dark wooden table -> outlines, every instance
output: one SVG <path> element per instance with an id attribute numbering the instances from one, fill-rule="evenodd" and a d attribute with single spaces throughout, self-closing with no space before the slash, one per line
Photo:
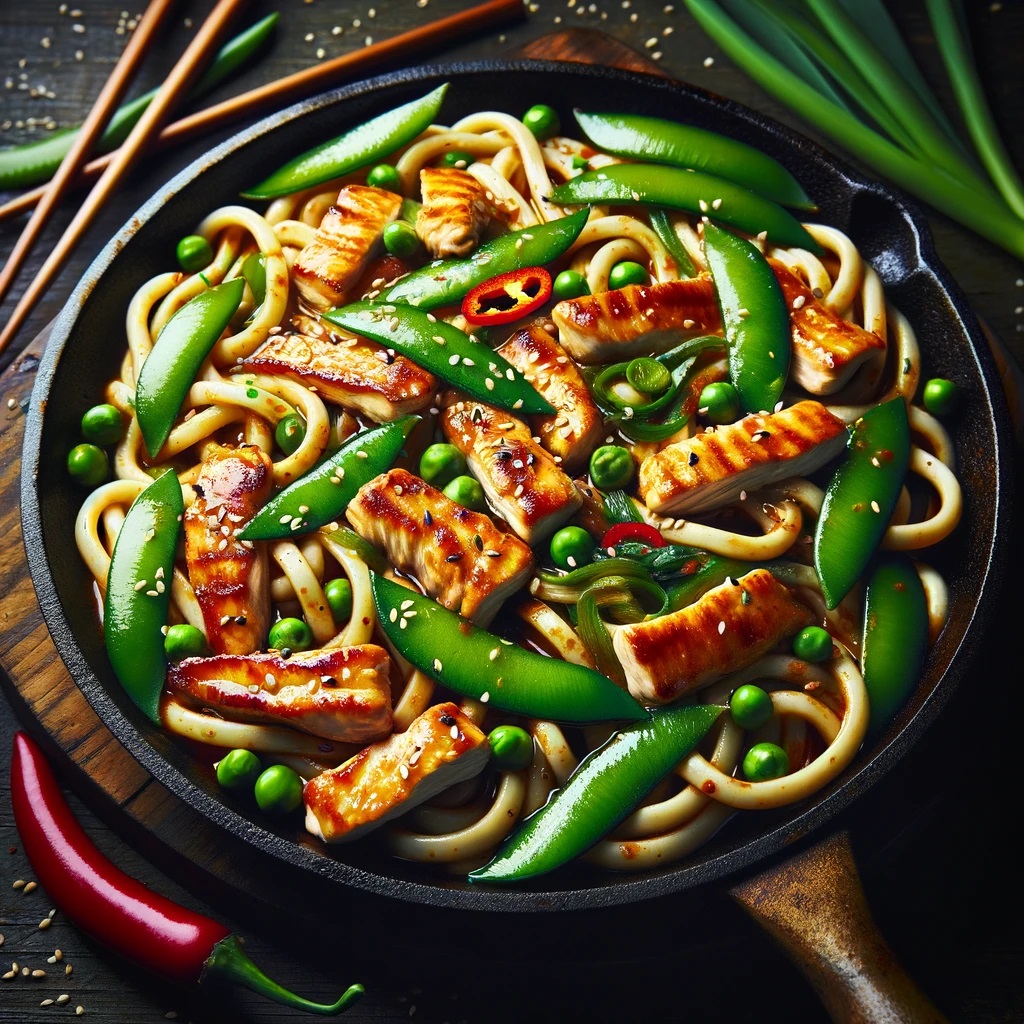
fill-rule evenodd
<path id="1" fill-rule="evenodd" d="M 498 928 L 479 956 L 463 959 L 425 954 L 421 960 L 365 944 L 359 920 L 352 920 L 350 938 L 325 948 L 312 926 L 299 933 L 289 921 L 269 922 L 211 890 L 195 895 L 182 865 L 147 861 L 119 833 L 109 807 L 87 805 L 72 797 L 93 837 L 120 865 L 162 892 L 226 921 L 247 937 L 250 951 L 271 973 L 298 990 L 324 998 L 352 980 L 364 980 L 371 992 L 347 1017 L 353 1021 L 578 1021 L 777 1020 L 824 1022 L 828 1017 L 800 974 L 723 896 L 697 914 L 687 901 L 658 913 L 678 912 L 685 956 L 645 947 L 646 931 L 608 935 L 608 953 L 597 962 L 580 962 L 559 938 L 557 924 L 545 921 L 535 957 L 505 949 Z M 1021 672 L 1010 660 L 1014 607 L 1008 594 L 1005 611 L 991 627 L 991 659 L 985 659 L 911 758 L 841 819 L 853 837 L 870 903 L 886 936 L 919 984 L 952 1020 L 989 1024 L 1024 1021 L 1024 949 L 1018 864 L 1010 834 L 1020 816 L 1016 791 L 1015 693 Z M 32 1024 L 76 1013 L 109 1024 L 165 1019 L 220 1021 L 298 1021 L 300 1015 L 245 995 L 196 998 L 115 962 L 57 914 L 46 930 L 38 928 L 52 906 L 44 892 L 12 888 L 16 880 L 32 878 L 12 822 L 5 773 L 0 771 L 0 975 L 15 963 L 47 974 L 0 981 L 0 1021 Z M 0 13 L 0 144 L 16 143 L 44 132 L 47 118 L 61 125 L 80 121 L 124 44 L 126 21 L 140 13 L 103 0 L 80 0 L 81 6 L 9 1 Z M 438 61 L 503 55 L 549 33 L 572 27 L 599 29 L 655 59 L 669 72 L 804 128 L 727 61 L 696 27 L 681 5 L 643 0 L 556 3 L 539 0 L 519 27 L 435 54 Z M 270 53 L 214 96 L 218 99 L 429 20 L 469 5 L 462 0 L 410 0 L 376 7 L 321 0 L 250 3 L 245 22 L 277 8 L 283 14 Z M 937 214 L 930 215 L 939 252 L 985 324 L 1024 363 L 1024 266 Z M 1024 160 L 1020 57 L 1024 34 L 1024 4 L 981 4 L 973 6 L 971 22 L 997 119 L 1020 165 Z M 234 129 L 228 129 L 143 164 L 98 220 L 17 339 L 23 345 L 46 327 L 102 245 L 160 183 Z M 183 1 L 131 94 L 158 84 L 211 4 Z M 920 2 L 893 5 L 925 72 L 944 100 L 949 95 Z M 24 286 L 75 210 L 70 201 L 62 207 L 24 271 Z M 0 686 L 0 763 L 6 764 L 17 717 Z M 0 225 L 0 252 L 9 252 L 23 221 Z M 425 946 L 443 949 L 444 935 L 429 935 Z M 12 308 L 18 288 L 0 312 Z"/>

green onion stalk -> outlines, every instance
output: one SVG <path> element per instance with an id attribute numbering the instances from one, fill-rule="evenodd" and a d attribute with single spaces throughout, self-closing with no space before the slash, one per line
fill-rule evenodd
<path id="1" fill-rule="evenodd" d="M 943 124 L 935 119 L 930 105 L 920 101 L 918 89 L 898 77 L 834 0 L 806 0 L 800 7 L 807 18 L 824 16 L 824 29 L 878 90 L 878 97 L 866 99 L 861 108 L 884 102 L 888 118 L 897 122 L 900 140 L 913 140 L 913 149 L 904 148 L 868 126 L 846 108 L 813 87 L 773 56 L 714 0 L 684 0 L 695 20 L 732 60 L 766 90 L 821 132 L 853 153 L 879 173 L 1019 259 L 1024 259 L 1024 223 L 1008 159 L 994 140 L 994 129 L 984 117 L 972 130 L 978 150 L 1003 196 L 984 180 L 950 140 Z M 947 61 L 960 59 L 952 37 L 963 38 L 952 19 L 937 17 L 946 5 L 942 0 L 934 0 L 928 6 L 936 20 L 936 35 Z M 984 107 L 979 87 L 971 85 L 971 66 L 969 61 L 958 77 L 957 93 L 969 124 Z M 754 10 L 753 5 L 730 0 L 729 9 Z"/>

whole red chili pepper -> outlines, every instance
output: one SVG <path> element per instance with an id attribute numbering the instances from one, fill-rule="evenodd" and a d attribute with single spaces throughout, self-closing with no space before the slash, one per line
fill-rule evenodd
<path id="1" fill-rule="evenodd" d="M 189 910 L 156 893 L 111 863 L 92 842 L 74 815 L 41 748 L 23 732 L 15 733 L 10 775 L 14 818 L 27 856 L 37 878 L 59 909 L 78 927 L 117 954 L 174 982 L 193 984 L 213 979 L 242 985 L 280 1003 L 314 1013 L 329 1015 L 342 1013 L 364 993 L 361 985 L 351 985 L 334 1004 L 319 1004 L 292 993 L 266 976 L 244 953 L 241 940 L 219 922 Z"/>

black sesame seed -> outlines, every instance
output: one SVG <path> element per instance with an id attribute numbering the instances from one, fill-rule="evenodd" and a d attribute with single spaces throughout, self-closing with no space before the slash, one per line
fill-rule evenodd
<path id="1" fill-rule="evenodd" d="M 699 456 L 696 452 L 690 452 L 688 458 L 688 465 L 692 467 L 696 465 L 700 461 Z"/>
<path id="2" fill-rule="evenodd" d="M 462 557 L 462 553 L 454 553 L 446 557 L 445 561 L 449 563 L 454 563 L 460 561 Z"/>
<path id="3" fill-rule="evenodd" d="M 433 521 L 432 515 L 429 510 L 424 512 L 424 518 L 423 516 L 424 525 L 428 526 L 432 525 Z"/>
<path id="4" fill-rule="evenodd" d="M 442 713 L 439 717 L 439 721 L 446 726 L 450 726 L 456 724 L 456 719 L 446 713 Z"/>

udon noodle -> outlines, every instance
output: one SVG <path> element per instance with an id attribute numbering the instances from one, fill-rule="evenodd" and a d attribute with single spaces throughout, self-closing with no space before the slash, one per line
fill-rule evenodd
<path id="1" fill-rule="evenodd" d="M 259 210 L 238 203 L 213 210 L 194 230 L 212 245 L 213 260 L 198 273 L 169 269 L 141 285 L 125 313 L 125 356 L 103 399 L 120 409 L 128 427 L 113 453 L 113 477 L 85 497 L 75 527 L 78 548 L 102 596 L 115 540 L 132 500 L 167 466 L 177 474 L 188 507 L 210 444 L 258 447 L 272 458 L 275 490 L 303 476 L 336 443 L 370 424 L 366 417 L 327 401 L 317 389 L 288 377 L 247 371 L 241 364 L 297 322 L 316 332 L 316 317 L 301 309 L 292 270 L 346 183 L 366 181 L 366 170 L 271 201 Z M 703 743 L 585 857 L 602 868 L 638 872 L 680 860 L 703 844 L 735 813 L 781 807 L 809 797 L 848 768 L 865 739 L 870 707 L 859 663 L 863 595 L 859 588 L 828 610 L 813 569 L 808 541 L 822 504 L 826 475 L 775 480 L 763 489 L 686 519 L 655 515 L 628 485 L 635 510 L 670 543 L 756 564 L 779 558 L 788 565 L 787 586 L 834 640 L 834 657 L 816 665 L 796 657 L 786 641 L 752 664 L 718 678 L 698 693 L 701 702 L 725 704 L 738 686 L 753 681 L 770 693 L 774 714 L 767 725 L 750 731 L 724 713 Z M 881 280 L 844 233 L 821 223 L 804 225 L 822 251 L 772 246 L 762 235 L 751 240 L 794 273 L 826 308 L 873 333 L 885 344 L 874 361 L 821 401 L 848 425 L 885 400 L 899 395 L 907 402 L 913 440 L 908 479 L 882 547 L 916 553 L 936 546 L 955 529 L 962 505 L 950 437 L 938 419 L 917 403 L 922 361 L 914 329 L 886 299 Z M 487 860 L 510 833 L 568 779 L 583 757 L 614 732 L 614 724 L 579 726 L 523 719 L 448 692 L 426 672 L 393 655 L 390 672 L 394 733 L 403 732 L 428 706 L 453 698 L 485 732 L 501 723 L 519 724 L 533 736 L 532 762 L 527 770 L 488 769 L 387 824 L 382 835 L 395 856 L 461 870 Z M 401 196 L 419 199 L 420 173 L 454 150 L 471 155 L 466 170 L 502 214 L 491 233 L 543 224 L 572 212 L 547 200 L 554 186 L 576 174 L 582 160 L 595 169 L 621 161 L 563 134 L 540 142 L 516 116 L 485 110 L 445 127 L 435 125 L 393 155 Z M 343 519 L 308 534 L 267 542 L 273 615 L 304 618 L 318 649 L 384 642 L 376 617 L 368 566 L 357 549 L 338 540 Z M 267 292 L 260 302 L 247 284 L 241 308 L 202 366 L 158 458 L 148 458 L 134 409 L 136 381 L 155 340 L 177 311 L 209 286 L 241 276 L 244 262 L 253 253 L 264 254 Z M 247 722 L 165 693 L 161 721 L 170 732 L 220 751 L 242 747 L 258 752 L 265 763 L 289 764 L 306 781 L 342 763 L 360 749 L 281 725 Z M 609 274 L 622 261 L 638 262 L 656 283 L 679 279 L 677 264 L 639 204 L 594 205 L 582 233 L 550 270 L 572 269 L 584 277 L 593 296 L 609 290 Z M 572 595 L 555 580 L 546 542 L 534 546 L 539 572 L 502 607 L 490 628 L 497 634 L 555 658 L 595 667 L 595 657 L 575 631 Z M 752 783 L 740 775 L 744 752 L 762 740 L 782 745 L 792 766 L 786 775 Z M 600 441 L 629 447 L 638 461 L 706 429 L 692 396 L 688 424 L 668 440 L 635 442 L 614 423 L 607 422 Z M 170 623 L 188 623 L 205 632 L 204 617 L 183 558 L 178 558 L 171 583 Z M 702 217 L 674 212 L 672 226 L 698 273 L 706 273 Z M 400 462 L 415 472 L 420 451 L 439 437 L 440 393 L 425 410 Z M 938 571 L 916 560 L 927 598 L 931 642 L 947 616 L 946 588 Z M 604 529 L 600 494 L 584 472 L 573 481 L 585 499 L 574 519 L 599 539 Z M 325 582 L 340 576 L 351 582 L 352 615 L 337 622 L 324 592 Z M 372 261 L 357 298 L 377 299 L 391 282 L 397 264 Z M 289 455 L 274 446 L 275 425 L 294 413 L 306 426 L 302 441 Z M 718 349 L 703 359 L 695 388 L 727 375 Z M 786 406 L 808 397 L 791 379 L 783 396 Z M 437 315 L 470 332 L 457 308 L 445 307 Z M 536 315 L 547 334 L 558 337 L 547 306 Z M 514 324 L 486 339 L 497 346 L 521 324 Z M 392 568 L 390 576 L 418 585 Z"/>

